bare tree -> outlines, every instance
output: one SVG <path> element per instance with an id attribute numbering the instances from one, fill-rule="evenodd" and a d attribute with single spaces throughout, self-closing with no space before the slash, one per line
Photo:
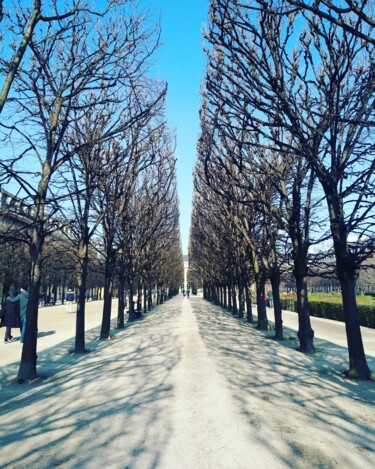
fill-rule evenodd
<path id="1" fill-rule="evenodd" d="M 100 16 L 104 16 L 112 6 L 121 2 L 109 1 L 107 8 L 102 11 L 95 11 L 89 8 L 89 3 L 81 0 L 74 0 L 68 4 L 64 3 L 64 9 L 58 8 L 57 1 L 55 0 L 51 12 L 43 14 L 42 8 L 42 0 L 33 0 L 28 7 L 25 7 L 24 2 L 19 2 L 18 7 L 9 5 L 8 10 L 1 0 L 0 7 L 0 23 L 6 17 L 10 22 L 3 28 L 14 34 L 13 42 L 8 45 L 14 54 L 10 60 L 2 59 L 0 61 L 1 72 L 6 76 L 0 94 L 0 115 L 4 107 L 17 72 L 33 37 L 34 31 L 38 23 L 55 23 L 75 16 L 87 12 Z M 13 22 L 16 17 L 18 22 Z M 17 12 L 13 10 L 17 8 Z"/>
<path id="2" fill-rule="evenodd" d="M 374 146 L 371 132 L 374 110 L 374 51 L 371 43 L 325 19 L 296 10 L 283 17 L 288 2 L 275 0 L 270 2 L 255 1 L 250 4 L 246 2 L 212 1 L 211 16 L 221 35 L 211 31 L 206 34 L 215 44 L 219 72 L 224 75 L 228 83 L 232 83 L 235 75 L 235 91 L 246 105 L 248 131 L 258 133 L 260 139 L 270 139 L 282 153 L 305 159 L 318 179 L 326 199 L 336 258 L 336 267 L 342 290 L 349 354 L 349 376 L 364 379 L 370 376 L 364 353 L 356 307 L 355 292 L 356 273 L 364 260 L 373 253 L 374 219 L 372 198 L 374 193 Z M 305 24 L 297 44 L 294 25 Z M 356 238 L 355 246 L 348 241 L 350 234 Z M 274 131 L 276 126 L 284 131 L 280 134 Z M 231 74 L 227 68 L 227 63 L 232 64 Z"/>
<path id="3" fill-rule="evenodd" d="M 66 199 L 66 193 L 52 192 L 60 169 L 78 152 L 102 139 L 102 134 L 98 140 L 72 146 L 66 152 L 62 145 L 69 132 L 73 116 L 76 121 L 84 118 L 88 108 L 102 104 L 99 92 L 95 102 L 86 99 L 87 93 L 104 88 L 113 90 L 129 86 L 129 68 L 137 64 L 133 57 L 139 53 L 139 47 L 147 47 L 136 42 L 137 33 L 142 27 L 142 14 L 136 22 L 133 16 L 121 16 L 121 12 L 115 11 L 118 15 L 116 19 L 107 16 L 102 19 L 88 13 L 81 15 L 79 11 L 57 22 L 49 22 L 33 34 L 29 41 L 30 61 L 20 63 L 14 83 L 14 98 L 7 108 L 6 119 L 1 124 L 5 136 L 8 154 L 16 153 L 3 159 L 0 166 L 2 182 L 10 182 L 19 187 L 25 199 L 32 200 L 34 207 L 32 226 L 30 292 L 28 307 L 26 333 L 19 373 L 20 381 L 34 378 L 36 374 L 36 340 L 38 299 L 41 277 L 42 259 L 41 254 L 45 238 L 49 230 L 49 221 L 60 209 L 60 201 Z M 114 135 L 109 128 L 105 135 L 107 139 Z M 147 40 L 153 33 L 143 33 Z M 144 60 L 144 56 L 140 59 L 139 70 Z"/>
<path id="4" fill-rule="evenodd" d="M 139 174 L 155 162 L 155 154 L 150 143 L 157 134 L 160 128 L 165 126 L 164 120 L 158 120 L 163 114 L 163 109 L 165 93 L 165 88 L 159 89 L 157 85 L 155 89 L 143 90 L 143 100 L 147 95 L 151 96 L 151 101 L 153 105 L 148 108 L 148 112 L 143 114 L 123 136 L 121 140 L 111 143 L 103 154 L 103 171 L 99 183 L 99 198 L 100 210 L 103 214 L 102 223 L 103 238 L 105 255 L 105 274 L 104 297 L 103 316 L 101 334 L 102 339 L 108 338 L 110 333 L 110 320 L 112 293 L 112 284 L 117 254 L 122 247 L 118 233 L 124 217 L 128 212 L 129 205 Z M 156 94 L 157 99 L 153 98 Z"/>
<path id="5" fill-rule="evenodd" d="M 322 19 L 334 24 L 351 34 L 374 45 L 375 45 L 374 31 L 375 21 L 372 0 L 362 0 L 358 1 L 346 0 L 338 4 L 331 0 L 288 0 L 288 4 L 318 16 Z M 294 11 L 287 7 L 285 9 L 286 12 Z M 268 4 L 264 1 L 264 7 Z"/>

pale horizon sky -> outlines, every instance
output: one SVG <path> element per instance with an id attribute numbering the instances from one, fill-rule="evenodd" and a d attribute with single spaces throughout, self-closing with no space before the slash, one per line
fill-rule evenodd
<path id="1" fill-rule="evenodd" d="M 181 238 L 183 253 L 187 254 L 188 248 L 191 212 L 193 187 L 193 178 L 192 174 L 196 158 L 196 146 L 199 129 L 200 84 L 204 74 L 205 66 L 205 59 L 202 47 L 202 31 L 203 25 L 207 18 L 208 0 L 175 1 L 171 0 L 148 0 L 150 8 L 156 15 L 160 15 L 162 32 L 161 39 L 162 45 L 158 52 L 159 61 L 156 66 L 162 78 L 168 82 L 167 106 L 167 118 L 172 128 L 176 129 L 177 137 L 177 147 L 176 151 L 177 163 L 177 178 L 180 207 L 180 218 Z"/>

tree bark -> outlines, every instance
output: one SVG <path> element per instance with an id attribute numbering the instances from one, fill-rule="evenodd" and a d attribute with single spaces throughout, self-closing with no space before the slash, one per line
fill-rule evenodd
<path id="1" fill-rule="evenodd" d="M 228 310 L 232 312 L 233 308 L 232 303 L 232 297 L 231 288 L 233 287 L 229 286 L 228 287 Z"/>
<path id="2" fill-rule="evenodd" d="M 134 291 L 133 280 L 131 279 L 129 283 L 129 316 L 128 320 L 129 322 L 133 322 L 135 319 L 134 297 Z"/>
<path id="3" fill-rule="evenodd" d="M 117 328 L 120 329 L 124 328 L 125 324 L 125 277 L 123 273 L 120 273 L 119 278 L 119 286 L 118 307 Z"/>
<path id="4" fill-rule="evenodd" d="M 250 289 L 248 284 L 246 284 L 245 289 L 246 304 L 247 322 L 252 323 L 254 322 L 252 310 L 252 303 L 251 298 Z"/>
<path id="5" fill-rule="evenodd" d="M 38 316 L 39 294 L 41 282 L 42 256 L 42 250 L 44 242 L 44 238 L 41 234 L 43 230 L 43 226 L 41 220 L 34 225 L 31 247 L 30 249 L 31 255 L 31 270 L 29 290 L 29 299 L 27 304 L 25 337 L 22 349 L 21 360 L 18 375 L 18 382 L 25 382 L 37 378 L 37 342 L 38 320 Z"/>
<path id="6" fill-rule="evenodd" d="M 33 12 L 31 16 L 16 54 L 13 59 L 10 65 L 10 69 L 5 79 L 2 90 L 0 94 L 0 115 L 5 104 L 13 82 L 19 67 L 29 43 L 32 36 L 34 30 L 37 24 L 40 19 L 41 13 L 41 0 L 34 0 L 34 5 Z"/>
<path id="7" fill-rule="evenodd" d="M 265 287 L 266 279 L 264 273 L 260 272 L 261 273 L 254 273 L 254 277 L 256 286 L 257 306 L 257 313 L 258 319 L 257 328 L 261 330 L 268 330 L 269 326 L 267 315 L 265 297 Z"/>
<path id="8" fill-rule="evenodd" d="M 359 319 L 357 309 L 355 291 L 355 279 L 354 275 L 350 276 L 341 274 L 339 277 L 341 287 L 343 302 L 343 306 L 347 338 L 349 359 L 349 371 L 347 372 L 347 376 L 354 379 L 367 380 L 371 380 L 371 371 L 367 364 L 360 329 Z"/>
<path id="9" fill-rule="evenodd" d="M 151 310 L 153 306 L 152 299 L 152 286 L 150 282 L 148 288 L 149 293 L 148 298 L 148 308 L 149 312 Z"/>
<path id="10" fill-rule="evenodd" d="M 237 314 L 238 313 L 237 302 L 236 288 L 234 285 L 232 288 L 232 303 L 233 307 L 232 310 L 233 314 Z"/>
<path id="11" fill-rule="evenodd" d="M 244 288 L 242 284 L 240 282 L 239 289 L 239 317 L 242 318 L 244 317 L 245 303 L 244 292 Z"/>
<path id="12" fill-rule="evenodd" d="M 88 270 L 88 241 L 82 239 L 80 242 L 78 251 L 79 259 L 77 267 L 76 276 L 78 295 L 76 318 L 75 354 L 76 353 L 80 354 L 85 352 L 85 314 L 86 294 L 86 290 Z"/>
<path id="13" fill-rule="evenodd" d="M 145 315 L 147 312 L 147 290 L 146 285 L 144 282 L 143 289 L 143 309 Z"/>
<path id="14" fill-rule="evenodd" d="M 314 336 L 314 332 L 311 326 L 310 315 L 309 316 L 308 304 L 307 283 L 304 276 L 297 273 L 295 276 L 296 280 L 297 298 L 297 310 L 299 322 L 299 329 L 297 334 L 300 343 L 299 350 L 304 353 L 315 353 L 315 348 L 313 342 Z"/>
<path id="15" fill-rule="evenodd" d="M 106 265 L 105 269 L 104 290 L 104 299 L 103 310 L 102 323 L 100 337 L 102 340 L 110 338 L 111 309 L 112 305 L 112 279 L 114 268 L 114 253 L 111 249 L 107 254 Z"/>
<path id="16" fill-rule="evenodd" d="M 364 351 L 363 342 L 360 328 L 359 319 L 356 302 L 355 288 L 356 270 L 355 260 L 353 255 L 350 251 L 347 240 L 347 228 L 345 224 L 343 207 L 333 183 L 331 185 L 327 184 L 325 188 L 325 192 L 329 209 L 331 233 L 333 238 L 337 272 L 341 288 L 345 323 L 349 357 L 349 366 L 348 377 L 356 379 L 367 380 L 371 378 L 371 372 L 368 366 Z"/>
<path id="17" fill-rule="evenodd" d="M 270 277 L 272 288 L 273 303 L 275 322 L 275 334 L 274 338 L 278 340 L 283 340 L 284 336 L 283 335 L 283 330 L 282 311 L 280 297 L 280 275 L 278 271 L 273 271 Z"/>

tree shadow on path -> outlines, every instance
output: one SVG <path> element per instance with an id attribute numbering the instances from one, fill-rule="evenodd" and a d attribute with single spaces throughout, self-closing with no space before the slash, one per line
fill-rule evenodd
<path id="1" fill-rule="evenodd" d="M 149 468 L 158 466 L 160 453 L 169 441 L 172 431 L 169 415 L 169 402 L 174 392 L 171 373 L 181 358 L 181 346 L 169 323 L 172 317 L 180 313 L 180 309 L 173 310 L 167 303 L 146 316 L 143 321 L 134 323 L 124 329 L 114 331 L 113 340 L 97 341 L 99 327 L 87 332 L 87 344 L 92 352 L 82 355 L 68 353 L 73 344 L 72 339 L 39 353 L 39 374 L 46 377 L 23 385 L 16 384 L 12 378 L 16 364 L 9 365 L 2 373 L 2 398 L 0 404 L 1 433 L 0 466 L 6 468 L 49 468 L 53 467 L 76 468 L 118 467 L 123 468 Z"/>
<path id="2" fill-rule="evenodd" d="M 242 413 L 246 416 L 250 426 L 258 428 L 259 439 L 273 452 L 291 468 L 325 467 L 373 468 L 375 459 L 375 417 L 374 413 L 375 383 L 347 380 L 343 373 L 347 365 L 347 350 L 326 341 L 316 340 L 318 352 L 312 355 L 304 355 L 296 350 L 296 340 L 278 342 L 270 339 L 271 333 L 260 331 L 253 326 L 237 319 L 220 308 L 200 299 L 192 299 L 193 310 L 198 322 L 201 336 L 222 373 L 226 377 L 233 395 L 237 400 Z M 371 356 L 368 364 L 375 370 L 375 360 Z M 294 337 L 296 332 L 290 331 Z"/>

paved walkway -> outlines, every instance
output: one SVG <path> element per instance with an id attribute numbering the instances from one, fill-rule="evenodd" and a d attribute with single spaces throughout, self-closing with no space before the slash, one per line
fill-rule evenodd
<path id="1" fill-rule="evenodd" d="M 98 341 L 99 327 L 89 328 L 100 323 L 101 302 L 88 304 L 87 343 L 92 352 L 79 357 L 68 352 L 73 347 L 74 314 L 68 314 L 63 307 L 41 310 L 44 327 L 40 327 L 38 371 L 44 378 L 25 385 L 14 383 L 18 368 L 19 343 L 1 344 L 0 407 L 0 468 L 97 468 L 134 469 L 159 468 L 164 469 L 249 468 L 321 468 L 346 467 L 364 469 L 373 467 L 375 451 L 374 383 L 353 383 L 343 379 L 341 372 L 346 366 L 346 350 L 336 345 L 318 341 L 319 353 L 311 357 L 296 352 L 294 339 L 281 344 L 268 339 L 265 334 L 198 298 L 175 298 L 150 313 L 142 320 L 114 333 L 112 340 Z M 375 370 L 375 361 L 370 357 L 371 365 Z"/>

